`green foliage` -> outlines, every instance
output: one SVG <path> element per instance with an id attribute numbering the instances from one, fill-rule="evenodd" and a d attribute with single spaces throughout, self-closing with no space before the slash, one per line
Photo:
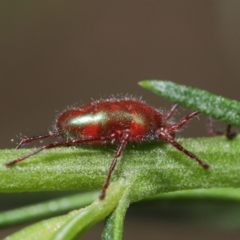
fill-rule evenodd
<path id="1" fill-rule="evenodd" d="M 150 80 L 152 81 L 143 81 L 138 84 L 169 100 L 173 102 L 177 103 L 181 105 L 198 111 L 214 118 L 236 126 L 240 126 L 240 103 L 234 100 L 228 99 L 221 96 L 217 96 L 213 94 L 206 91 L 194 88 L 181 85 L 168 81 Z"/>
<path id="2" fill-rule="evenodd" d="M 91 202 L 89 206 L 75 210 L 65 215 L 44 220 L 12 235 L 6 239 L 34 239 L 60 239 L 72 239 L 83 234 L 87 229 L 108 216 L 101 239 L 121 239 L 125 214 L 129 204 L 158 195 L 159 199 L 165 196 L 179 197 L 179 192 L 185 190 L 180 196 L 199 196 L 198 190 L 206 193 L 207 189 L 213 188 L 209 194 L 220 198 L 226 196 L 223 189 L 216 192 L 216 188 L 239 188 L 240 184 L 238 165 L 239 167 L 240 138 L 229 141 L 224 137 L 211 137 L 195 139 L 183 139 L 179 141 L 185 148 L 193 152 L 211 166 L 210 170 L 204 170 L 197 163 L 169 145 L 160 142 L 141 145 L 127 146 L 121 159 L 115 171 L 105 199 L 100 201 L 95 192 L 82 195 L 82 200 L 80 195 L 67 199 L 69 206 L 64 210 L 85 206 Z M 9 192 L 67 190 L 86 190 L 101 189 L 113 157 L 114 146 L 107 147 L 78 147 L 60 148 L 44 151 L 11 168 L 7 168 L 3 164 L 27 153 L 32 149 L 12 150 L 0 150 L 0 192 Z M 23 221 L 34 217 L 27 213 L 27 207 L 18 211 L 12 219 L 13 212 L 5 212 L 0 215 L 0 225 L 10 224 L 18 220 Z M 168 89 L 170 82 L 165 82 L 167 86 L 163 86 L 164 82 L 149 81 L 141 84 L 150 88 L 154 88 L 154 92 L 159 92 L 159 86 L 163 89 Z M 44 215 L 51 214 L 48 201 L 41 207 L 45 206 Z M 179 88 L 191 93 L 192 88 L 180 86 Z M 209 96 L 215 97 L 206 93 L 205 97 L 200 97 L 201 101 Z M 238 126 L 237 122 L 227 119 L 231 123 Z M 197 106 L 190 104 L 193 109 L 199 110 Z M 176 95 L 176 90 L 168 91 L 172 94 Z M 229 195 L 234 197 L 230 190 L 226 189 Z M 174 89 L 179 85 L 171 83 Z M 60 199 L 54 203 L 59 206 Z M 75 203 L 79 197 L 79 205 Z M 216 112 L 210 115 L 216 117 Z M 179 99 L 174 98 L 175 103 Z M 184 101 L 179 100 L 179 104 Z"/>

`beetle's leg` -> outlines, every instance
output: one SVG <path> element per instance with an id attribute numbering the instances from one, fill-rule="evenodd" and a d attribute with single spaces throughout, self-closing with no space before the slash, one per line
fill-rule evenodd
<path id="1" fill-rule="evenodd" d="M 9 167 L 14 165 L 28 158 L 29 157 L 34 155 L 40 152 L 45 149 L 49 149 L 52 148 L 69 146 L 81 144 L 83 143 L 108 141 L 114 139 L 116 139 L 119 135 L 119 133 L 115 133 L 108 137 L 103 137 L 84 139 L 77 139 L 69 141 L 60 142 L 56 143 L 52 143 L 41 147 L 37 149 L 29 154 L 19 158 L 10 162 L 6 163 L 6 166 Z M 103 186 L 102 191 L 99 197 L 101 200 L 104 199 L 111 177 L 112 174 L 114 170 L 118 160 L 122 153 L 124 148 L 126 145 L 128 141 L 130 136 L 130 132 L 126 131 L 124 131 L 121 135 L 120 142 L 118 147 L 116 151 L 114 159 L 109 169 L 108 175 L 106 180 Z"/>
<path id="2" fill-rule="evenodd" d="M 104 199 L 106 192 L 107 189 L 111 178 L 111 176 L 116 166 L 117 162 L 123 151 L 128 141 L 130 136 L 130 132 L 126 131 L 125 130 L 122 134 L 122 136 L 119 142 L 118 148 L 117 148 L 114 159 L 113 160 L 109 169 L 107 178 L 104 184 L 101 192 L 99 197 L 101 200 Z"/>
<path id="3" fill-rule="evenodd" d="M 185 154 L 192 159 L 198 162 L 198 164 L 204 168 L 204 169 L 208 169 L 209 167 L 209 165 L 200 159 L 193 153 L 187 150 L 181 145 L 172 138 L 167 132 L 160 130 L 157 131 L 157 132 L 160 138 L 169 143 L 177 149 Z"/>
<path id="4" fill-rule="evenodd" d="M 176 104 L 172 106 L 170 110 L 167 114 L 165 118 L 167 120 L 169 120 L 171 118 L 178 106 L 178 104 Z"/>
<path id="5" fill-rule="evenodd" d="M 198 164 L 202 166 L 203 168 L 208 169 L 209 167 L 209 165 L 200 159 L 193 153 L 187 150 L 181 145 L 176 141 L 173 139 L 172 135 L 175 131 L 179 129 L 185 124 L 193 118 L 199 114 L 199 112 L 192 112 L 186 116 L 181 120 L 177 123 L 171 126 L 164 131 L 160 129 L 157 132 L 160 138 L 169 143 L 173 146 L 180 151 L 181 151 L 189 157 L 198 162 Z"/>
<path id="6" fill-rule="evenodd" d="M 228 140 L 231 140 L 237 136 L 237 133 L 236 132 L 232 132 L 231 129 L 232 126 L 229 124 L 227 126 L 226 132 L 226 136 Z"/>
<path id="7" fill-rule="evenodd" d="M 193 118 L 199 114 L 199 112 L 193 112 L 189 114 L 182 119 L 177 123 L 169 127 L 167 131 L 168 131 L 169 134 L 171 134 L 175 132 L 175 131 L 179 129 L 185 124 L 191 120 Z"/>
<path id="8" fill-rule="evenodd" d="M 32 152 L 31 153 L 17 159 L 6 163 L 6 166 L 12 166 L 19 162 L 20 162 L 40 152 L 45 149 L 49 149 L 59 147 L 64 147 L 69 146 L 76 145 L 84 143 L 99 142 L 115 139 L 116 136 L 114 134 L 108 137 L 99 137 L 84 139 L 77 139 L 66 141 L 54 143 L 51 143 L 41 147 Z"/>
<path id="9" fill-rule="evenodd" d="M 38 140 L 44 139 L 50 137 L 58 137 L 59 135 L 59 133 L 57 132 L 51 132 L 50 130 L 50 132 L 44 135 L 42 135 L 30 137 L 23 138 L 18 144 L 16 147 L 16 149 L 20 148 L 23 145 L 27 143 L 29 143 L 33 141 Z"/>
<path id="10" fill-rule="evenodd" d="M 208 133 L 213 136 L 219 136 L 224 135 L 224 132 L 220 131 L 216 131 L 216 129 L 214 127 L 213 120 L 210 116 L 208 119 L 208 125 L 207 123 L 208 129 Z M 231 140 L 237 136 L 237 133 L 232 131 L 231 132 L 231 127 L 232 127 L 229 123 L 226 128 L 226 132 L 225 135 L 228 140 Z"/>

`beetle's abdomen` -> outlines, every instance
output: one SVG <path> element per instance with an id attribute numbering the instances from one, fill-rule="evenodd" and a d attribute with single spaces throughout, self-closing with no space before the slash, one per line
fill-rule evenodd
<path id="1" fill-rule="evenodd" d="M 161 126 L 162 120 L 161 114 L 154 109 L 141 102 L 125 99 L 112 99 L 99 101 L 83 106 L 81 108 L 68 110 L 62 113 L 57 120 L 57 127 L 64 137 L 71 138 L 82 138 L 99 137 L 110 136 L 113 132 L 128 130 L 131 134 L 130 141 L 134 141 L 136 142 L 154 138 L 156 130 Z"/>

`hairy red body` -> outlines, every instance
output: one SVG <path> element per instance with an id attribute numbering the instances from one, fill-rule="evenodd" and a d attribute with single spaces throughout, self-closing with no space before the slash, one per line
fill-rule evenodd
<path id="1" fill-rule="evenodd" d="M 61 133 L 64 138 L 82 138 L 105 137 L 109 136 L 115 132 L 122 132 L 127 130 L 131 133 L 128 140 L 130 142 L 141 142 L 147 140 L 157 139 L 156 130 L 166 125 L 162 115 L 159 111 L 142 102 L 128 99 L 112 99 L 108 100 L 101 100 L 90 104 L 80 108 L 70 109 L 64 112 L 58 117 L 56 125 L 57 127 L 57 131 Z"/>

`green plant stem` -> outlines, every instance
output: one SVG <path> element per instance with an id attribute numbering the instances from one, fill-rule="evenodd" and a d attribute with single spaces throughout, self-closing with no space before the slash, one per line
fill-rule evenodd
<path id="1" fill-rule="evenodd" d="M 169 144 L 158 143 L 139 146 L 131 146 L 126 149 L 113 175 L 112 181 L 119 181 L 123 179 L 133 186 L 131 193 L 131 201 L 137 201 L 155 194 L 172 191 L 190 189 L 220 187 L 240 187 L 240 183 L 238 167 L 240 162 L 239 157 L 240 150 L 239 146 L 240 140 L 239 136 L 230 142 L 223 137 L 217 137 L 215 138 L 185 139 L 180 141 L 183 146 L 194 153 L 209 164 L 211 168 L 207 171 L 203 169 L 194 161 L 175 149 Z M 20 151 L 14 150 L 4 150 L 0 151 L 0 191 L 2 192 L 55 190 L 100 189 L 106 177 L 108 169 L 113 157 L 113 148 L 107 149 L 101 149 L 63 148 L 50 151 L 46 151 L 42 154 L 37 155 L 11 168 L 7 168 L 2 164 L 30 150 L 24 150 Z"/>

